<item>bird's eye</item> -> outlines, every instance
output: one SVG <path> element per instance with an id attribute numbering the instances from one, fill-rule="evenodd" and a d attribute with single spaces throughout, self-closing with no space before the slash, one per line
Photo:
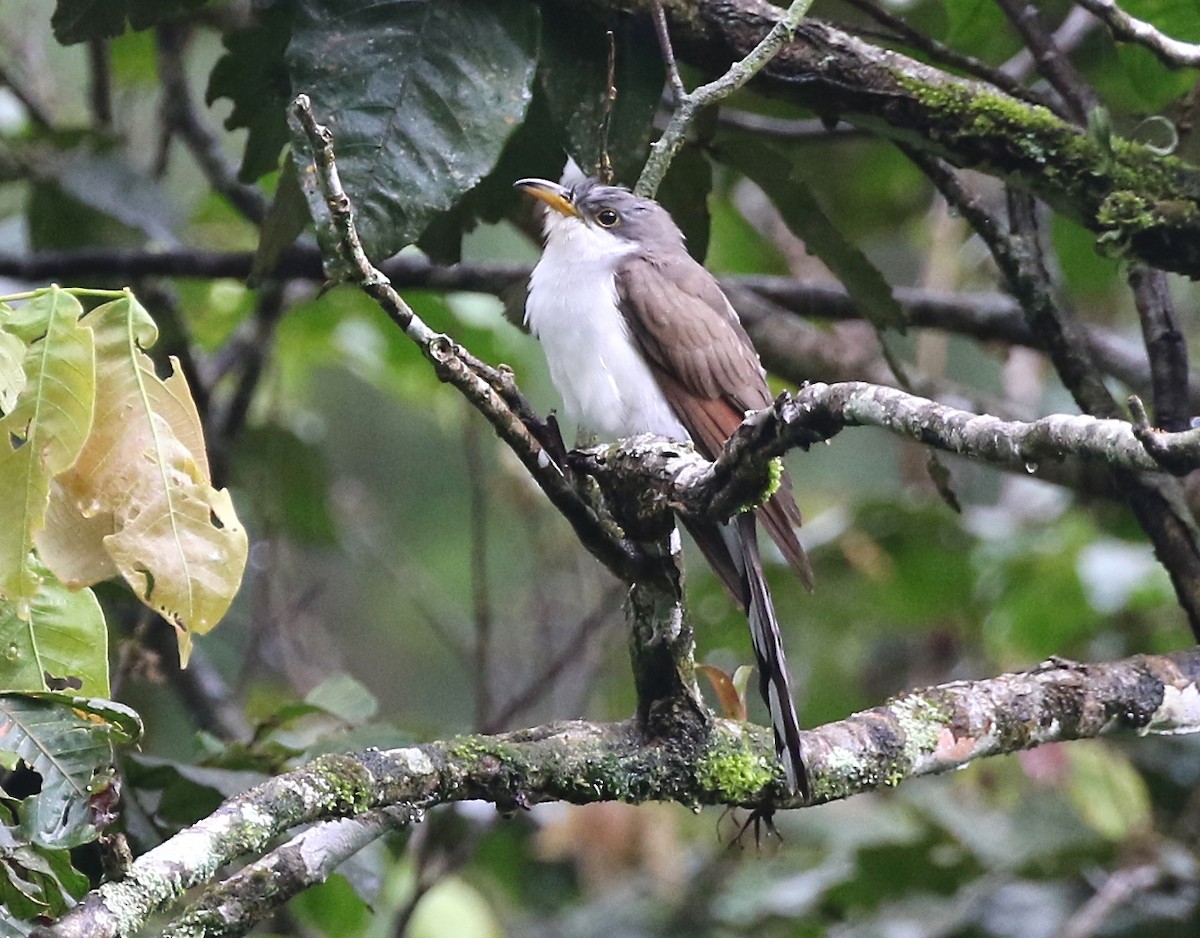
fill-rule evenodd
<path id="1" fill-rule="evenodd" d="M 599 212 L 596 217 L 598 224 L 606 228 L 611 228 L 617 225 L 619 221 L 619 214 L 615 211 L 610 209 L 606 209 Z"/>

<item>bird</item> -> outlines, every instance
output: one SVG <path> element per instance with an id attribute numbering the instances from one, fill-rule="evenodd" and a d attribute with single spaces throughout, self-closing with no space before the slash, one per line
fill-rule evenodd
<path id="1" fill-rule="evenodd" d="M 660 203 L 590 177 L 566 185 L 541 178 L 523 178 L 513 185 L 545 205 L 543 251 L 529 278 L 524 323 L 540 342 L 566 415 L 587 430 L 611 440 L 647 433 L 691 443 L 705 458 L 714 459 L 748 412 L 770 406 L 772 398 L 760 360 L 736 313 L 713 275 L 687 252 L 683 234 Z M 759 689 L 770 713 L 776 750 L 791 792 L 807 798 L 810 790 L 781 634 L 759 552 L 756 527 L 760 521 L 806 586 L 812 587 L 811 566 L 795 532 L 802 520 L 785 470 L 775 491 L 756 512 L 741 512 L 724 524 L 682 519 L 713 571 L 747 616 L 759 677 Z"/>

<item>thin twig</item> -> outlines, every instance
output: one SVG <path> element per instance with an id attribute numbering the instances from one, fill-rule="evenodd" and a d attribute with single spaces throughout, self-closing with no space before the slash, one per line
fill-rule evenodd
<path id="1" fill-rule="evenodd" d="M 109 276 L 123 282 L 151 276 L 245 279 L 253 266 L 254 252 L 222 252 L 175 248 L 161 250 L 99 248 L 28 255 L 0 254 L 0 275 L 33 282 L 86 280 Z M 1014 299 L 1000 293 L 953 293 L 898 287 L 894 292 L 911 326 L 938 329 L 984 341 L 1040 347 Z M 791 314 L 808 319 L 855 321 L 862 316 L 844 288 L 778 276 L 744 275 L 721 278 L 722 286 L 744 319 L 757 321 Z M 470 263 L 441 267 L 420 256 L 399 256 L 379 265 L 380 270 L 398 289 L 479 292 L 503 297 L 511 288 L 528 280 L 530 267 L 516 264 Z M 1143 348 L 1111 330 L 1087 324 L 1085 330 L 1090 351 L 1102 372 L 1115 378 L 1152 400 L 1151 379 Z M 289 281 L 324 281 L 319 250 L 313 245 L 297 245 L 282 254 L 275 274 Z M 204 375 L 211 383 L 239 363 L 240 352 L 235 348 L 217 351 Z M 1200 375 L 1189 374 L 1189 408 L 1200 413 Z M 770 302 L 770 309 L 759 302 L 756 309 L 743 308 L 743 298 L 757 296 Z M 836 339 L 829 340 L 827 359 L 841 354 Z M 769 359 L 777 349 L 760 348 L 760 354 Z M 828 381 L 860 376 L 840 375 L 821 378 Z M 775 354 L 776 367 L 785 367 Z"/>
<path id="2" fill-rule="evenodd" d="M 793 36 L 797 27 L 814 0 L 794 0 L 758 44 L 742 59 L 732 64 L 722 76 L 685 94 L 677 100 L 675 113 L 661 137 L 652 145 L 649 158 L 635 187 L 635 192 L 642 196 L 653 197 L 662 181 L 672 160 L 683 144 L 687 133 L 700 110 L 723 99 L 745 84 L 767 65 Z"/>
<path id="3" fill-rule="evenodd" d="M 686 95 L 686 89 L 681 78 L 670 37 L 665 11 L 661 0 L 655 0 L 653 7 L 653 17 L 655 28 L 667 74 L 668 81 L 674 105 L 678 106 Z"/>
<path id="4" fill-rule="evenodd" d="M 578 624 L 573 632 L 561 645 L 554 655 L 493 713 L 489 715 L 488 723 L 480 728 L 482 732 L 496 732 L 506 729 L 513 719 L 548 693 L 567 666 L 579 659 L 583 645 L 610 620 L 625 591 L 622 585 L 614 584 L 604 591 L 596 605 Z"/>
<path id="5" fill-rule="evenodd" d="M 906 151 L 983 238 L 1026 314 L 1033 331 L 1049 355 L 1063 383 L 1084 412 L 1107 418 L 1124 417 L 1096 370 L 1080 325 L 1056 300 L 1046 264 L 1046 253 L 1037 208 L 1031 195 L 1008 189 L 1010 230 L 1004 230 L 999 221 L 964 190 L 956 175 L 939 161 L 917 151 Z M 1116 489 L 1121 493 L 1154 546 L 1156 555 L 1167 571 L 1193 633 L 1200 641 L 1200 533 L 1177 479 L 1142 476 L 1124 467 L 1110 469 Z"/>
<path id="6" fill-rule="evenodd" d="M 1166 65 L 1171 68 L 1188 67 L 1200 67 L 1200 44 L 1190 43 L 1174 39 L 1166 35 L 1147 22 L 1137 19 L 1117 6 L 1115 0 L 1078 0 L 1079 5 L 1104 21 L 1118 39 L 1139 43 L 1149 49 Z"/>
<path id="7" fill-rule="evenodd" d="M 609 149 L 610 131 L 618 93 L 616 82 L 616 46 L 614 32 L 607 29 L 606 34 L 608 49 L 606 80 L 606 87 L 603 105 L 600 133 L 600 151 L 598 173 L 599 179 L 607 185 L 613 182 L 614 174 Z"/>
<path id="8" fill-rule="evenodd" d="M 1062 22 L 1054 31 L 1052 37 L 1054 45 L 1062 54 L 1068 54 L 1078 48 L 1092 31 L 1097 29 L 1101 23 L 1090 13 L 1081 7 L 1073 7 Z M 1018 81 L 1024 81 L 1032 75 L 1036 68 L 1036 59 L 1029 48 L 1023 48 L 1000 66 L 1000 71 Z"/>

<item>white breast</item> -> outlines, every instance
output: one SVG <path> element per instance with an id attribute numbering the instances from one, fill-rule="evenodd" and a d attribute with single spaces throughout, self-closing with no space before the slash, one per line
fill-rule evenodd
<path id="1" fill-rule="evenodd" d="M 646 432 L 683 440 L 689 439 L 633 343 L 618 306 L 613 274 L 616 263 L 635 246 L 574 220 L 551 213 L 547 221 L 547 241 L 543 255 L 531 276 L 525 323 L 542 344 L 553 381 L 562 398 L 567 417 L 610 440 Z"/>

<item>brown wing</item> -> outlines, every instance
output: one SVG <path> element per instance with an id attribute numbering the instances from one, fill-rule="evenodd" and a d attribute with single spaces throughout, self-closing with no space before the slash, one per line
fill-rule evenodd
<path id="1" fill-rule="evenodd" d="M 615 273 L 620 303 L 633 337 L 647 359 L 668 402 L 702 454 L 713 459 L 743 419 L 746 411 L 768 406 L 772 399 L 755 350 L 718 284 L 709 272 L 683 251 L 666 254 L 636 254 L 623 261 Z M 758 512 L 764 526 L 806 585 L 811 585 L 811 568 L 793 530 L 802 520 L 792 495 L 792 482 L 785 471 L 779 489 Z"/>

